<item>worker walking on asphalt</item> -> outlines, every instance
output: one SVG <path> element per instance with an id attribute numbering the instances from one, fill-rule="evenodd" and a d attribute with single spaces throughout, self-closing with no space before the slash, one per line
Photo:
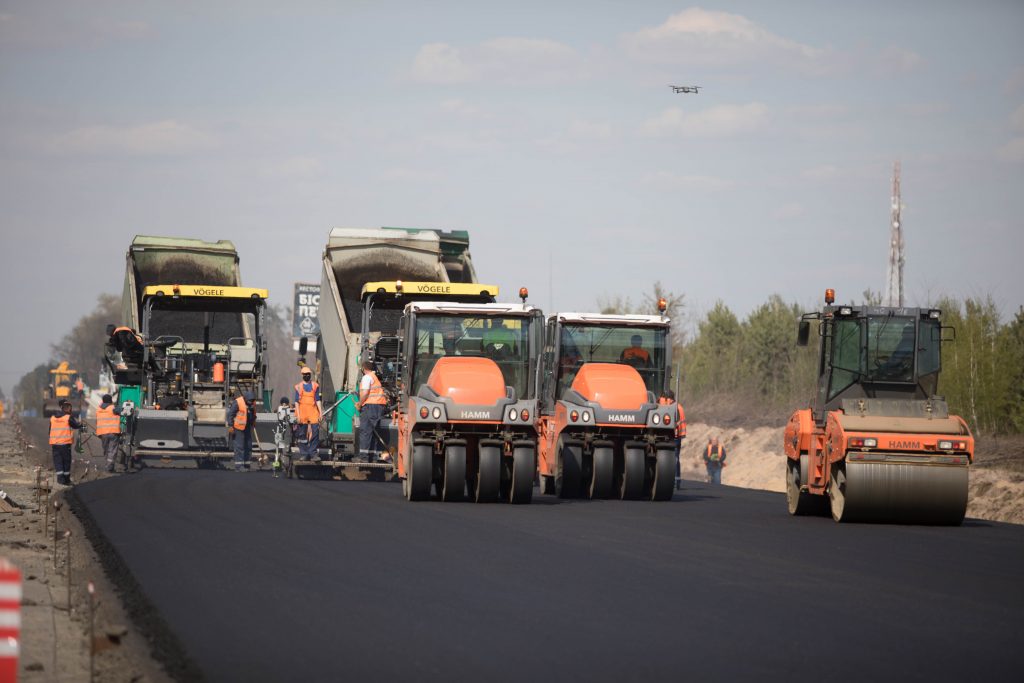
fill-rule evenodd
<path id="1" fill-rule="evenodd" d="M 256 412 L 254 408 L 254 394 L 250 391 L 246 391 L 229 404 L 228 417 L 230 428 L 233 433 L 234 463 L 235 471 L 245 471 L 249 470 L 252 449 L 253 433 L 256 420 Z"/>
<path id="2" fill-rule="evenodd" d="M 677 417 L 675 425 L 675 454 L 676 458 L 675 487 L 678 491 L 681 487 L 681 471 L 680 458 L 681 444 L 686 435 L 686 420 L 685 413 L 681 404 L 676 402 L 674 392 L 666 388 L 658 402 L 664 405 L 675 405 L 677 408 Z"/>
<path id="3" fill-rule="evenodd" d="M 707 481 L 713 484 L 721 484 L 721 470 L 725 466 L 727 454 L 724 446 L 720 445 L 717 437 L 710 437 L 705 450 L 703 458 L 707 472 Z"/>
<path id="4" fill-rule="evenodd" d="M 374 371 L 372 362 L 368 359 L 362 361 L 363 376 L 360 383 L 359 398 L 357 406 L 360 412 L 359 431 L 359 454 L 356 462 L 377 462 L 380 451 L 379 443 L 375 437 L 375 432 L 385 412 L 387 400 L 383 387 Z"/>
<path id="5" fill-rule="evenodd" d="M 100 405 L 96 411 L 96 428 L 95 433 L 100 437 L 107 466 L 107 472 L 114 472 L 116 455 L 119 447 L 121 428 L 121 408 L 115 405 L 111 394 L 104 394 Z"/>
<path id="6" fill-rule="evenodd" d="M 54 467 L 57 485 L 68 486 L 72 485 L 71 476 L 72 446 L 74 438 L 73 431 L 83 429 L 84 425 L 72 414 L 72 404 L 65 399 L 60 402 L 61 415 L 50 416 L 49 443 L 52 449 Z"/>
<path id="7" fill-rule="evenodd" d="M 297 425 L 297 434 L 299 445 L 299 452 L 302 460 L 308 461 L 312 458 L 319 460 L 319 424 L 323 411 L 320 387 L 318 383 L 313 381 L 311 369 L 307 366 L 303 366 L 300 370 L 302 381 L 295 385 L 295 393 L 294 397 Z"/>

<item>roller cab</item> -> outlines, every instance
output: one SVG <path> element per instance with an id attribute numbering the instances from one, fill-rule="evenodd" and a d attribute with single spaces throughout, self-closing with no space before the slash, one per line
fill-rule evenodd
<path id="1" fill-rule="evenodd" d="M 816 323 L 819 333 L 819 376 L 813 406 L 794 412 L 784 431 L 784 446 L 787 457 L 787 501 L 791 515 L 830 511 L 835 521 L 871 521 L 934 524 L 961 524 L 967 507 L 968 467 L 973 460 L 974 440 L 965 421 L 950 413 L 944 399 L 937 394 L 940 365 L 940 345 L 953 331 L 941 325 L 941 312 L 936 309 L 834 306 L 828 293 L 823 312 L 803 315 L 797 341 L 805 346 Z"/>
<path id="2" fill-rule="evenodd" d="M 547 318 L 543 353 L 538 446 L 538 468 L 542 492 L 566 498 L 576 497 L 669 500 L 674 487 L 676 407 L 659 404 L 658 397 L 670 375 L 671 351 L 670 320 L 665 316 L 562 313 Z"/>
<path id="3" fill-rule="evenodd" d="M 424 302 L 406 304 L 401 319 L 395 373 L 398 391 L 394 420 L 397 433 L 397 466 L 406 497 L 413 502 L 434 496 L 445 501 L 530 503 L 536 469 L 537 376 L 543 328 L 542 311 L 524 304 Z"/>

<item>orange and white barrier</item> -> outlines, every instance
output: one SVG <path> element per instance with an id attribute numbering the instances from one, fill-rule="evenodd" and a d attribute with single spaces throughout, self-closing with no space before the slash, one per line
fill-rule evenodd
<path id="1" fill-rule="evenodd" d="M 0 558 L 0 683 L 14 683 L 17 681 L 21 619 L 20 609 L 22 596 L 22 580 L 21 573 L 16 567 L 5 560 Z"/>

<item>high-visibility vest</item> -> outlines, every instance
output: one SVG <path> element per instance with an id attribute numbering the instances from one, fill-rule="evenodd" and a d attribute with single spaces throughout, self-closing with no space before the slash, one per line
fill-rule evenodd
<path id="1" fill-rule="evenodd" d="M 120 417 L 114 413 L 114 405 L 112 404 L 105 408 L 101 406 L 96 411 L 96 435 L 120 434 Z"/>
<path id="2" fill-rule="evenodd" d="M 650 354 L 644 349 L 636 347 L 629 347 L 622 352 L 621 357 L 622 361 L 627 361 L 635 359 L 646 363 L 650 363 Z"/>
<path id="3" fill-rule="evenodd" d="M 238 407 L 238 411 L 235 416 L 232 426 L 237 431 L 244 431 L 247 426 L 247 422 L 248 408 L 243 397 L 236 397 L 236 403 Z"/>
<path id="4" fill-rule="evenodd" d="M 316 396 L 319 389 L 318 383 L 312 381 L 310 391 L 305 391 L 303 383 L 296 384 L 295 388 L 298 398 L 296 405 L 296 413 L 298 424 L 318 424 L 320 419 L 320 414 L 316 404 Z"/>
<path id="5" fill-rule="evenodd" d="M 51 416 L 50 421 L 49 445 L 69 445 L 73 443 L 73 431 L 70 425 L 70 415 L 64 415 L 60 416 Z"/>
<path id="6" fill-rule="evenodd" d="M 714 446 L 714 452 L 712 444 L 708 444 L 706 450 L 706 454 L 707 458 L 711 461 L 718 462 L 721 458 L 722 445 Z"/>
<path id="7" fill-rule="evenodd" d="M 370 387 L 365 398 L 361 400 L 361 405 L 387 405 L 387 399 L 382 385 L 373 371 L 367 371 L 366 375 L 370 377 L 371 381 Z"/>

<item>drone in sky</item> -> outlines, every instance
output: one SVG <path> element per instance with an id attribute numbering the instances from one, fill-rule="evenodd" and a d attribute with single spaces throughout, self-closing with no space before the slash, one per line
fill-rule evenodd
<path id="1" fill-rule="evenodd" d="M 703 86 L 686 86 L 668 85 L 676 93 L 687 93 L 698 94 L 700 89 Z"/>

